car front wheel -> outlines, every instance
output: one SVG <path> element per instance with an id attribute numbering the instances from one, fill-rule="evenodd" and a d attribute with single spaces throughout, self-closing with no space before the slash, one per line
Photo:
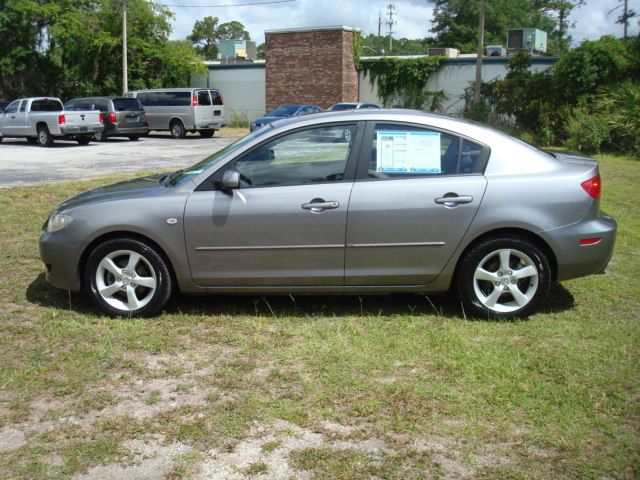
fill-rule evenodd
<path id="1" fill-rule="evenodd" d="M 110 315 L 127 317 L 138 316 L 152 316 L 158 314 L 170 298 L 172 287 L 172 282 L 167 263 L 153 248 L 140 240 L 129 238 L 107 240 L 92 251 L 87 261 L 84 278 L 85 288 L 96 305 Z"/>
<path id="2" fill-rule="evenodd" d="M 545 253 L 535 244 L 527 239 L 514 236 L 506 236 L 487 239 L 472 247 L 463 259 L 459 267 L 457 282 L 458 291 L 464 306 L 468 312 L 478 317 L 509 318 L 522 318 L 534 313 L 546 299 L 551 285 L 551 269 Z"/>

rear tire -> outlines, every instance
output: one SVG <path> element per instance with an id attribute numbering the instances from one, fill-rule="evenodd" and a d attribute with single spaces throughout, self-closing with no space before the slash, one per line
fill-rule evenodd
<path id="1" fill-rule="evenodd" d="M 41 126 L 37 128 L 37 142 L 39 146 L 46 147 L 51 147 L 53 144 L 53 138 L 49 132 L 47 126 Z"/>
<path id="2" fill-rule="evenodd" d="M 86 136 L 80 136 L 76 138 L 77 143 L 80 145 L 87 145 L 90 143 L 91 139 L 90 137 Z"/>
<path id="3" fill-rule="evenodd" d="M 180 120 L 175 120 L 171 123 L 170 127 L 170 131 L 173 138 L 178 139 L 183 139 L 186 135 L 186 131 L 184 127 L 184 126 Z"/>
<path id="4" fill-rule="evenodd" d="M 107 140 L 108 137 L 107 136 L 104 132 L 96 132 L 98 133 L 94 133 L 93 137 L 95 141 L 99 142 L 103 142 Z"/>
<path id="5" fill-rule="evenodd" d="M 128 137 L 130 141 L 137 141 L 139 138 L 139 136 L 137 135 L 131 135 Z"/>
<path id="6" fill-rule="evenodd" d="M 214 136 L 214 130 L 202 130 L 198 132 L 200 133 L 200 135 L 204 138 L 210 138 Z"/>
<path id="7" fill-rule="evenodd" d="M 168 265 L 164 258 L 149 245 L 139 240 L 131 238 L 115 238 L 98 245 L 90 254 L 86 264 L 84 275 L 84 287 L 98 307 L 111 316 L 129 317 L 140 316 L 148 317 L 157 315 L 166 304 L 172 294 L 172 280 Z"/>
<path id="8" fill-rule="evenodd" d="M 459 264 L 457 278 L 457 289 L 466 311 L 480 318 L 500 318 L 505 319 L 526 317 L 537 311 L 545 300 L 550 289 L 552 276 L 549 262 L 544 251 L 528 239 L 513 235 L 507 235 L 503 237 L 495 237 L 484 240 L 471 248 Z"/>

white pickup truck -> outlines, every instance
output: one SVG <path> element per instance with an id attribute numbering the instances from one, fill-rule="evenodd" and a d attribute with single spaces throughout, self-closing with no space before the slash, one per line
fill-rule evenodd
<path id="1" fill-rule="evenodd" d="M 16 100 L 10 103 L 0 114 L 0 142 L 5 138 L 26 138 L 28 142 L 48 147 L 53 144 L 54 139 L 75 140 L 81 145 L 85 145 L 89 143 L 95 133 L 103 132 L 104 122 L 103 114 L 98 111 L 64 111 L 63 105 L 59 98 L 43 97 L 35 97 Z"/>

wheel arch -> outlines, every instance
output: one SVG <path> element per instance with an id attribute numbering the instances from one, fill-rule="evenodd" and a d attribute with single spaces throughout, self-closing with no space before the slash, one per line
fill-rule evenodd
<path id="1" fill-rule="evenodd" d="M 49 132 L 48 124 L 44 121 L 40 121 L 36 123 L 36 131 L 41 127 L 45 127 Z"/>
<path id="2" fill-rule="evenodd" d="M 186 132 L 186 126 L 184 120 L 179 116 L 172 116 L 169 120 L 169 130 L 173 124 L 177 121 L 180 122 L 185 130 Z"/>
<path id="3" fill-rule="evenodd" d="M 78 265 L 77 276 L 80 287 L 84 289 L 84 276 L 87 261 L 92 251 L 100 244 L 106 241 L 114 239 L 132 239 L 140 241 L 147 244 L 154 249 L 164 260 L 171 275 L 172 285 L 175 290 L 179 290 L 179 287 L 174 267 L 169 257 L 163 248 L 157 242 L 145 235 L 130 231 L 121 230 L 104 233 L 95 238 L 86 246 L 81 255 Z"/>
<path id="4" fill-rule="evenodd" d="M 515 227 L 505 227 L 490 230 L 479 235 L 469 242 L 456 260 L 456 264 L 452 278 L 456 280 L 460 265 L 469 251 L 479 243 L 490 238 L 506 236 L 506 235 L 522 237 L 532 242 L 539 248 L 544 251 L 547 256 L 552 275 L 552 281 L 556 281 L 558 273 L 558 264 L 556 256 L 552 248 L 543 238 L 529 230 Z"/>

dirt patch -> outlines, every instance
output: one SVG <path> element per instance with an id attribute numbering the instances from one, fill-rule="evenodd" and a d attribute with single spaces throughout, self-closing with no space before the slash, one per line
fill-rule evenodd
<path id="1" fill-rule="evenodd" d="M 23 446 L 26 442 L 26 436 L 24 431 L 13 427 L 6 427 L 0 430 L 0 451 L 9 451 L 14 450 Z"/>

